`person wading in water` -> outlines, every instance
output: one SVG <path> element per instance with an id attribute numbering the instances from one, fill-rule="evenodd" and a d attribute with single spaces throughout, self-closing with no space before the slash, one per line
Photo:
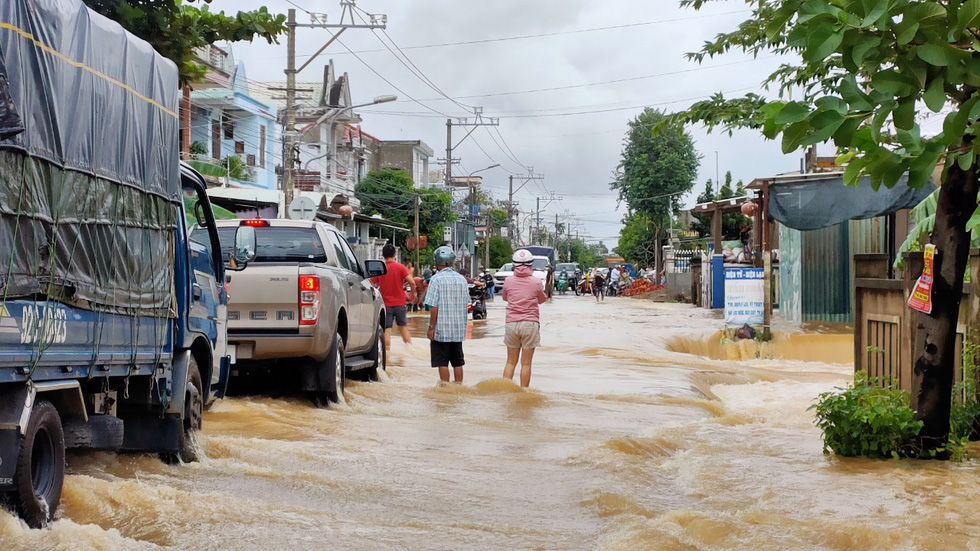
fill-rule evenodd
<path id="1" fill-rule="evenodd" d="M 417 289 L 414 281 L 406 267 L 395 260 L 396 248 L 389 242 L 383 247 L 382 254 L 387 266 L 387 273 L 382 276 L 372 278 L 372 282 L 377 285 L 382 295 L 386 311 L 386 319 L 384 337 L 386 348 L 390 350 L 390 337 L 393 324 L 397 322 L 403 341 L 407 344 L 411 344 L 411 336 L 407 327 L 407 304 L 409 299 L 414 302 Z M 411 295 L 407 298 L 404 289 L 405 283 L 411 287 Z"/>
<path id="2" fill-rule="evenodd" d="M 430 280 L 426 294 L 425 303 L 430 309 L 430 321 L 427 333 L 430 343 L 431 367 L 438 368 L 441 381 L 449 382 L 449 365 L 453 366 L 454 381 L 462 384 L 463 376 L 464 357 L 462 344 L 466 337 L 468 309 L 470 301 L 468 284 L 465 278 L 453 270 L 452 266 L 456 256 L 450 247 L 442 246 L 435 250 L 434 257 L 437 271 Z"/>
<path id="3" fill-rule="evenodd" d="M 500 297 L 507 303 L 504 344 L 507 348 L 507 359 L 502 377 L 512 380 L 518 360 L 522 363 L 520 379 L 522 387 L 528 387 L 530 382 L 532 361 L 535 349 L 540 345 L 539 305 L 548 300 L 540 280 L 533 275 L 533 257 L 529 251 L 522 249 L 513 254 L 514 274 L 506 278 Z"/>

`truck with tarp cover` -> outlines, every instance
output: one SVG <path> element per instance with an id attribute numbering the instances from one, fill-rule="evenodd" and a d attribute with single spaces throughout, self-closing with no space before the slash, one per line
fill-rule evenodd
<path id="1" fill-rule="evenodd" d="M 3 0 L 0 4 L 0 495 L 32 528 L 47 524 L 58 506 L 64 476 L 66 448 L 86 448 L 157 453 L 170 462 L 195 460 L 194 434 L 200 428 L 203 406 L 224 394 L 230 361 L 226 337 L 227 300 L 225 268 L 204 181 L 179 159 L 178 74 L 175 65 L 111 21 L 87 9 L 77 0 Z M 245 234 L 239 251 L 255 250 Z"/>

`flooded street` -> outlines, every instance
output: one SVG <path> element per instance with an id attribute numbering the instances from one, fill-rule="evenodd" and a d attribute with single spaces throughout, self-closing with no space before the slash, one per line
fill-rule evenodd
<path id="1" fill-rule="evenodd" d="M 456 549 L 980 549 L 980 522 L 973 504 L 980 490 L 980 470 L 975 463 L 842 460 L 824 456 L 808 407 L 819 393 L 849 380 L 851 365 L 804 360 L 847 358 L 851 341 L 834 335 L 789 335 L 762 356 L 796 359 L 752 359 L 702 343 L 722 325 L 711 313 L 688 306 L 619 298 L 598 305 L 589 299 L 563 295 L 542 307 L 542 339 L 529 392 L 498 378 L 504 363 L 502 302 L 491 303 L 488 321 L 475 323 L 466 351 L 465 386 L 436 386 L 437 373 L 428 366 L 428 343 L 419 337 L 409 349 L 395 337 L 387 382 L 348 384 L 347 407 L 316 410 L 301 398 L 236 397 L 218 402 L 205 416 L 203 446 L 208 457 L 196 465 L 167 466 L 154 457 L 72 453 L 58 520 L 47 530 L 31 531 L 7 511 L 0 513 L 0 549 Z M 426 317 L 412 317 L 414 335 L 423 336 Z"/>

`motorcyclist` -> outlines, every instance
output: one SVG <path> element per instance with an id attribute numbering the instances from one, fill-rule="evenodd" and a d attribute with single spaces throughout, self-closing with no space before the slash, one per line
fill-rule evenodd
<path id="1" fill-rule="evenodd" d="M 488 300 L 492 301 L 494 296 L 495 286 L 495 282 L 493 276 L 485 271 L 481 271 L 479 274 L 479 279 L 484 282 L 487 292 L 487 296 Z"/>
<path id="2" fill-rule="evenodd" d="M 617 288 L 618 283 L 621 276 L 620 268 L 616 267 L 612 267 L 609 272 L 609 295 L 615 295 Z"/>

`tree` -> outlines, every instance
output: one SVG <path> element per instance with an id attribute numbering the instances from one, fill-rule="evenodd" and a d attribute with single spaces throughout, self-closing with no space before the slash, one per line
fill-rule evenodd
<path id="1" fill-rule="evenodd" d="M 626 261 L 647 266 L 652 265 L 656 260 L 657 255 L 655 249 L 658 245 L 654 231 L 654 225 L 646 214 L 636 213 L 623 218 L 624 226 L 621 231 L 617 251 Z"/>
<path id="2" fill-rule="evenodd" d="M 969 231 L 980 224 L 977 206 L 980 117 L 980 1 L 922 2 L 903 0 L 747 0 L 753 14 L 734 31 L 719 35 L 689 57 L 698 62 L 734 49 L 756 56 L 766 51 L 790 55 L 801 62 L 788 61 L 766 79 L 784 95 L 792 88 L 796 101 L 768 100 L 756 94 L 730 99 L 716 95 L 667 120 L 671 122 L 703 123 L 710 129 L 756 128 L 771 140 L 780 137 L 785 154 L 830 139 L 837 146 L 846 184 L 853 185 L 866 175 L 874 187 L 896 185 L 904 174 L 910 187 L 928 184 L 938 163 L 944 163 L 931 241 L 938 248 L 934 273 L 932 315 L 918 314 L 914 323 L 921 328 L 915 347 L 913 387 L 917 389 L 917 419 L 925 422 L 919 436 L 926 450 L 940 449 L 948 440 L 957 317 L 970 244 Z M 941 134 L 923 137 L 916 121 L 922 103 L 935 114 L 949 106 Z M 705 0 L 685 0 L 681 3 L 699 9 Z"/>
<path id="3" fill-rule="evenodd" d="M 711 217 L 707 215 L 697 214 L 692 214 L 695 220 L 691 225 L 690 229 L 694 231 L 698 232 L 699 236 L 704 237 L 709 235 L 711 230 Z M 713 186 L 713 182 L 710 178 L 706 180 L 705 190 L 696 197 L 696 204 L 708 203 L 715 200 L 715 195 Z"/>
<path id="4" fill-rule="evenodd" d="M 381 214 L 390 221 L 404 226 L 412 231 L 414 227 L 414 208 L 416 193 L 420 202 L 419 228 L 421 234 L 428 237 L 427 248 L 420 250 L 420 259 L 430 259 L 435 249 L 442 244 L 445 224 L 455 219 L 451 209 L 451 195 L 436 188 L 415 188 L 412 178 L 402 169 L 386 168 L 369 172 L 365 179 L 355 187 L 355 195 L 361 203 L 361 210 L 365 215 Z M 406 255 L 409 251 L 403 241 L 398 244 Z"/>
<path id="5" fill-rule="evenodd" d="M 489 267 L 498 267 L 508 262 L 510 263 L 513 252 L 509 239 L 498 236 L 492 236 L 489 240 L 490 253 L 489 258 Z M 487 240 L 483 240 L 477 248 L 477 256 L 482 259 L 486 258 L 486 254 Z"/>
<path id="6" fill-rule="evenodd" d="M 179 0 L 83 0 L 91 9 L 121 24 L 126 30 L 150 43 L 155 50 L 175 63 L 179 69 L 181 86 L 189 85 L 202 79 L 208 68 L 193 62 L 195 50 L 219 41 L 251 41 L 257 37 L 265 38 L 270 44 L 277 43 L 277 37 L 285 31 L 285 15 L 272 15 L 265 6 L 253 11 L 241 11 L 231 17 L 222 11 L 216 13 L 209 10 L 210 0 L 203 0 L 200 8 L 188 5 Z"/>
<path id="7" fill-rule="evenodd" d="M 610 187 L 619 192 L 619 200 L 627 203 L 630 213 L 641 214 L 648 220 L 652 230 L 654 256 L 659 267 L 659 250 L 663 230 L 669 228 L 672 216 L 679 211 L 682 195 L 692 188 L 701 157 L 696 153 L 692 139 L 680 124 L 670 122 L 662 112 L 647 108 L 631 122 L 616 179 Z M 651 127 L 657 127 L 662 130 L 654 135 L 650 131 Z"/>
<path id="8" fill-rule="evenodd" d="M 583 270 L 598 266 L 600 262 L 600 256 L 588 245 L 582 239 L 572 239 L 568 244 L 570 252 L 569 262 L 578 262 L 580 266 Z"/>

